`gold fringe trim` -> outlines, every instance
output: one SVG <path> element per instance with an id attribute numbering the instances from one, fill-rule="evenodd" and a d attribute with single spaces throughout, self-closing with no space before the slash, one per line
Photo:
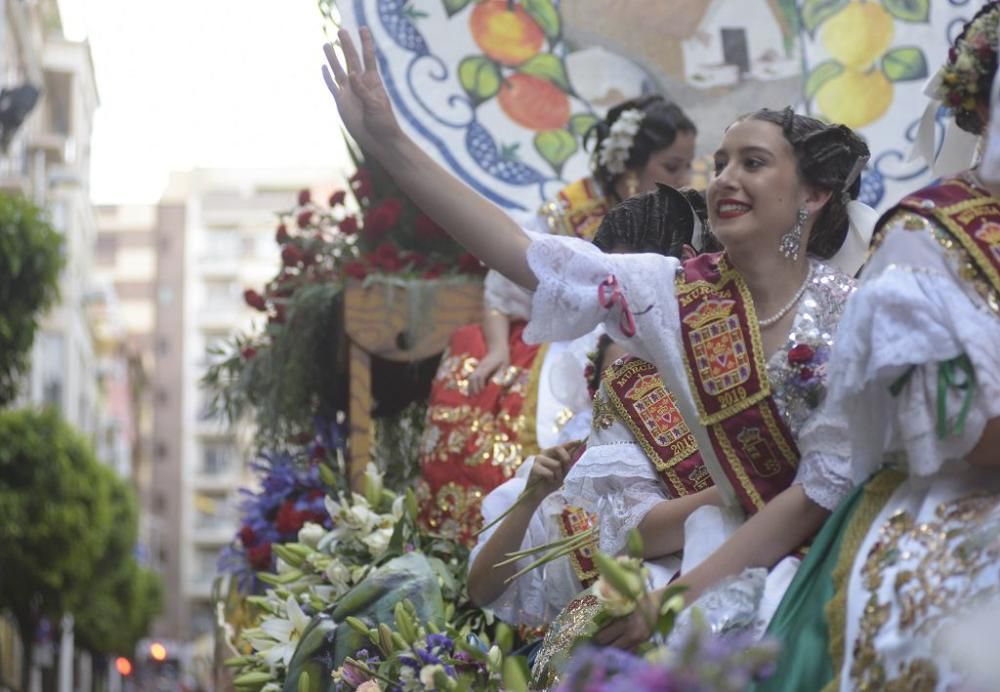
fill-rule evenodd
<path id="1" fill-rule="evenodd" d="M 537 436 L 537 421 L 540 375 L 541 369 L 546 357 L 550 345 L 546 343 L 539 348 L 533 361 L 527 385 L 527 390 L 522 408 L 522 414 L 527 422 L 520 435 L 522 450 L 522 460 L 540 452 Z"/>
<path id="2" fill-rule="evenodd" d="M 834 585 L 834 595 L 824 608 L 829 635 L 829 651 L 834 673 L 830 682 L 823 688 L 822 692 L 835 692 L 840 689 L 840 674 L 844 658 L 847 596 L 850 575 L 857 553 L 871 526 L 892 495 L 906 477 L 902 472 L 895 470 L 882 470 L 867 483 L 862 496 L 845 529 L 836 566 L 830 575 Z"/>

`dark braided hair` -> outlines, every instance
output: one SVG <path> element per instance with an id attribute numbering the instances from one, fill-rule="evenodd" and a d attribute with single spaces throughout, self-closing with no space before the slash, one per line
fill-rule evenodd
<path id="1" fill-rule="evenodd" d="M 659 95 L 650 95 L 625 101 L 610 109 L 603 120 L 592 126 L 583 137 L 585 147 L 592 147 L 591 172 L 605 194 L 611 196 L 622 173 L 614 174 L 597 160 L 602 143 L 611 133 L 611 127 L 624 112 L 634 109 L 644 111 L 644 116 L 633 142 L 625 165 L 627 170 L 637 171 L 643 168 L 653 154 L 672 145 L 680 131 L 697 135 L 697 128 L 680 107 Z"/>
<path id="2" fill-rule="evenodd" d="M 807 251 L 823 259 L 829 259 L 839 250 L 845 239 L 849 228 L 847 204 L 859 195 L 861 183 L 861 169 L 870 155 L 868 146 L 860 136 L 845 125 L 829 125 L 810 117 L 796 114 L 790 107 L 779 111 L 764 108 L 739 119 L 742 120 L 760 120 L 778 125 L 793 148 L 800 178 L 807 184 L 833 194 L 818 214 L 808 241 Z"/>
<path id="3" fill-rule="evenodd" d="M 617 246 L 626 246 L 630 252 L 648 252 L 680 258 L 684 245 L 690 243 L 699 219 L 686 195 L 671 187 L 658 183 L 655 190 L 628 199 L 611 209 L 602 221 L 593 239 L 593 243 L 604 252 L 610 252 Z"/>

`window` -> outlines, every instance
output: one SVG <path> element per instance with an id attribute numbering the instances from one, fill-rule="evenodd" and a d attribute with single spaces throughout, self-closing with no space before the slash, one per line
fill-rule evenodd
<path id="1" fill-rule="evenodd" d="M 231 443 L 223 442 L 207 442 L 203 444 L 201 460 L 201 473 L 211 476 L 225 475 L 231 472 L 236 466 L 237 454 L 235 447 Z"/>
<path id="2" fill-rule="evenodd" d="M 194 499 L 195 511 L 195 522 L 196 528 L 210 530 L 235 528 L 236 518 L 229 500 L 223 495 L 218 495 L 201 492 L 196 494 Z"/>
<path id="3" fill-rule="evenodd" d="M 230 280 L 220 280 L 214 279 L 205 281 L 205 297 L 206 307 L 216 309 L 227 309 L 236 307 L 240 298 L 240 288 L 237 282 Z"/>
<path id="4" fill-rule="evenodd" d="M 218 549 L 212 548 L 198 548 L 196 551 L 194 569 L 194 580 L 198 586 L 209 586 L 217 573 L 217 565 L 219 554 Z"/>
<path id="5" fill-rule="evenodd" d="M 243 243 L 238 228 L 232 227 L 207 228 L 204 236 L 203 259 L 207 261 L 213 261 L 239 259 L 243 254 Z"/>

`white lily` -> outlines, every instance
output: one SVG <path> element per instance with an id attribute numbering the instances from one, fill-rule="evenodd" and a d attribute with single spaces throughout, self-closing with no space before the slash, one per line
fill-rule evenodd
<path id="1" fill-rule="evenodd" d="M 388 548 L 393 532 L 393 528 L 381 528 L 373 531 L 361 539 L 368 549 L 374 559 L 378 559 L 385 553 Z"/>
<path id="2" fill-rule="evenodd" d="M 267 618 L 251 633 L 247 632 L 247 639 L 268 665 L 273 667 L 281 661 L 286 668 L 292 659 L 299 640 L 311 620 L 302 610 L 294 597 L 289 596 L 285 603 L 286 618 Z"/>

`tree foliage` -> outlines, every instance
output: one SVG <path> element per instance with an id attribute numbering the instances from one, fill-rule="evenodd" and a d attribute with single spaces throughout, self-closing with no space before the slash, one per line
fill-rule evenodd
<path id="1" fill-rule="evenodd" d="M 72 606 L 77 640 L 84 648 L 98 653 L 130 655 L 137 643 L 147 632 L 152 620 L 161 608 L 162 588 L 158 575 L 138 564 L 133 555 L 137 537 L 138 517 L 137 504 L 132 488 L 107 467 L 102 467 L 101 472 L 108 476 L 111 492 L 112 525 L 103 551 L 96 564 L 96 578 L 92 580 L 83 600 Z"/>
<path id="2" fill-rule="evenodd" d="M 72 605 L 81 601 L 81 590 L 86 587 L 106 543 L 111 528 L 110 489 L 107 476 L 103 474 L 88 441 L 62 420 L 56 412 L 23 410 L 0 413 L 0 564 L 4 565 L 0 577 L 0 605 L 9 607 L 18 619 L 35 613 L 56 619 Z"/>
<path id="3" fill-rule="evenodd" d="M 40 316 L 57 299 L 59 274 L 63 264 L 62 237 L 46 220 L 42 211 L 23 196 L 0 193 L 0 307 L 0 375 L 0 407 L 14 399 L 19 380 L 26 367 Z"/>

